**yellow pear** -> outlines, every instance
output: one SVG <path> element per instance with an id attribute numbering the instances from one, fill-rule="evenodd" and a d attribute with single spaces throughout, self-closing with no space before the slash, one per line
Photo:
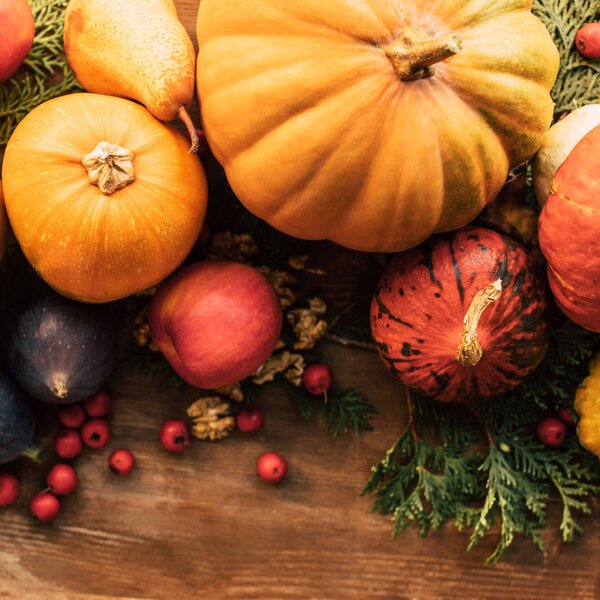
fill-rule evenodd
<path id="1" fill-rule="evenodd" d="M 67 60 L 79 83 L 89 92 L 125 97 L 139 101 L 158 119 L 169 122 L 179 117 L 185 124 L 193 141 L 191 151 L 197 150 L 198 140 L 195 128 L 187 112 L 193 101 L 195 77 L 195 50 L 189 35 L 179 19 L 173 0 L 70 0 L 65 13 L 64 44 Z"/>

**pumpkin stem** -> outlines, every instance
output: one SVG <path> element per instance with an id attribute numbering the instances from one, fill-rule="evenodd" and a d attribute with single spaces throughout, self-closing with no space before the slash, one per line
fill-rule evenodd
<path id="1" fill-rule="evenodd" d="M 190 136 L 191 144 L 189 152 L 192 153 L 196 153 L 199 147 L 199 138 L 194 124 L 185 107 L 186 106 L 181 105 L 177 110 L 177 115 L 182 121 L 185 125 Z"/>
<path id="2" fill-rule="evenodd" d="M 95 148 L 82 159 L 82 164 L 86 168 L 90 183 L 97 185 L 103 194 L 109 195 L 124 187 L 135 180 L 135 174 L 133 164 L 134 153 L 127 149 L 101 140 Z"/>
<path id="3" fill-rule="evenodd" d="M 463 366 L 470 367 L 477 365 L 481 359 L 483 354 L 483 349 L 478 340 L 477 333 L 477 328 L 480 318 L 487 307 L 498 299 L 502 290 L 502 281 L 498 279 L 478 292 L 473 299 L 466 313 L 463 321 L 464 325 L 464 330 L 461 341 L 457 348 L 455 355 L 456 360 Z"/>
<path id="4" fill-rule="evenodd" d="M 63 399 L 67 398 L 69 394 L 69 390 L 64 382 L 60 380 L 56 381 L 52 387 L 50 391 L 57 397 Z"/>
<path id="5" fill-rule="evenodd" d="M 433 38 L 421 30 L 408 26 L 406 26 L 398 39 L 384 48 L 385 53 L 391 61 L 398 77 L 403 81 L 412 81 L 424 78 L 431 77 L 434 73 L 434 65 L 458 53 L 462 47 L 460 38 L 456 35 L 450 35 L 440 38 Z"/>

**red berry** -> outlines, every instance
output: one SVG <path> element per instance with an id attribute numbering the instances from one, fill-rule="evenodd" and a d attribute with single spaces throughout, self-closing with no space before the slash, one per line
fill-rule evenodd
<path id="1" fill-rule="evenodd" d="M 257 432 L 263 428 L 265 421 L 263 412 L 257 408 L 250 409 L 246 409 L 239 412 L 236 417 L 237 428 L 244 433 L 253 433 Z"/>
<path id="2" fill-rule="evenodd" d="M 46 522 L 52 521 L 58 514 L 60 510 L 60 500 L 53 494 L 47 491 L 43 491 L 33 496 L 30 502 L 30 509 L 33 515 L 40 520 Z"/>
<path id="3" fill-rule="evenodd" d="M 108 460 L 109 467 L 116 475 L 125 476 L 131 472 L 135 466 L 135 457 L 129 450 L 121 448 L 114 451 L 110 456 Z"/>
<path id="4" fill-rule="evenodd" d="M 63 406 L 58 412 L 58 420 L 64 427 L 76 429 L 80 427 L 86 419 L 86 414 L 81 404 L 79 403 Z"/>
<path id="5" fill-rule="evenodd" d="M 570 425 L 575 425 L 575 419 L 572 412 L 571 408 L 569 406 L 565 406 L 560 408 L 557 412 L 559 418 L 567 424 Z"/>
<path id="6" fill-rule="evenodd" d="M 553 417 L 547 417 L 538 423 L 537 428 L 537 433 L 540 440 L 546 445 L 553 447 L 559 447 L 563 442 L 567 433 L 567 428 L 564 422 L 557 418 Z"/>
<path id="7" fill-rule="evenodd" d="M 15 476 L 6 472 L 2 472 L 0 475 L 0 506 L 7 506 L 15 502 L 18 498 L 20 489 L 19 482 Z"/>
<path id="8" fill-rule="evenodd" d="M 72 429 L 62 429 L 57 432 L 54 438 L 54 443 L 56 454 L 63 459 L 70 459 L 74 458 L 80 454 L 82 450 L 82 441 L 79 431 Z"/>
<path id="9" fill-rule="evenodd" d="M 50 470 L 47 476 L 47 484 L 50 489 L 50 491 L 56 495 L 61 496 L 72 493 L 78 487 L 78 476 L 74 469 L 70 466 L 64 463 L 60 463 L 53 466 Z"/>
<path id="10" fill-rule="evenodd" d="M 185 451 L 190 444 L 190 439 L 189 428 L 186 421 L 178 419 L 169 419 L 164 422 L 160 430 L 160 439 L 161 443 L 166 450 L 173 453 L 179 453 Z"/>
<path id="11" fill-rule="evenodd" d="M 317 363 L 307 367 L 304 371 L 302 379 L 305 389 L 310 393 L 316 395 L 323 395 L 331 388 L 332 382 L 332 374 L 330 369 L 327 365 Z"/>
<path id="12" fill-rule="evenodd" d="M 112 400 L 110 395 L 104 390 L 100 390 L 90 397 L 84 400 L 83 403 L 84 408 L 88 415 L 93 418 L 105 417 L 110 411 L 112 407 Z"/>
<path id="13" fill-rule="evenodd" d="M 589 59 L 595 59 L 600 58 L 600 22 L 592 22 L 584 25 L 577 31 L 575 38 L 575 46 L 581 55 Z"/>
<path id="14" fill-rule="evenodd" d="M 271 484 L 275 484 L 281 481 L 286 475 L 288 471 L 288 466 L 286 460 L 278 453 L 271 451 L 263 454 L 259 457 L 256 465 L 257 473 L 263 480 Z"/>
<path id="15" fill-rule="evenodd" d="M 81 436 L 84 443 L 89 447 L 95 449 L 99 449 L 105 446 L 109 442 L 111 435 L 110 423 L 105 419 L 97 419 L 91 419 L 85 422 L 81 429 Z"/>

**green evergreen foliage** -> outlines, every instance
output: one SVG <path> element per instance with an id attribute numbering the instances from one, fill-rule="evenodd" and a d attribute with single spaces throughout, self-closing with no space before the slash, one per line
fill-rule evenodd
<path id="1" fill-rule="evenodd" d="M 600 6 L 596 0 L 534 0 L 532 11 L 544 24 L 550 33 L 560 53 L 561 59 L 558 77 L 552 92 L 552 96 L 555 103 L 555 116 L 588 104 L 600 102 L 600 63 L 587 60 L 578 53 L 574 46 L 574 40 L 578 29 L 584 24 L 598 20 L 600 16 Z"/>
<path id="2" fill-rule="evenodd" d="M 68 0 L 30 0 L 35 23 L 35 36 L 33 45 L 23 65 L 13 77 L 0 86 L 0 146 L 5 145 L 17 124 L 32 110 L 40 104 L 55 97 L 82 90 L 66 62 L 63 45 L 64 13 Z"/>
<path id="3" fill-rule="evenodd" d="M 600 462 L 579 445 L 574 430 L 562 448 L 547 448 L 535 438 L 535 424 L 558 407 L 571 405 L 577 383 L 584 377 L 588 360 L 598 346 L 599 338 L 562 318 L 555 327 L 548 352 L 538 370 L 513 391 L 497 398 L 468 407 L 445 404 L 407 392 L 409 422 L 396 443 L 374 467 L 363 492 L 376 495 L 372 510 L 392 515 L 394 537 L 415 521 L 422 536 L 452 520 L 460 530 L 472 530 L 468 548 L 472 550 L 486 534 L 499 535 L 496 549 L 488 559 L 489 563 L 497 562 L 518 534 L 530 538 L 538 548 L 543 549 L 542 530 L 548 525 L 547 506 L 550 496 L 558 496 L 564 505 L 560 528 L 564 541 L 571 541 L 583 530 L 576 518 L 590 512 L 589 498 L 600 492 Z"/>

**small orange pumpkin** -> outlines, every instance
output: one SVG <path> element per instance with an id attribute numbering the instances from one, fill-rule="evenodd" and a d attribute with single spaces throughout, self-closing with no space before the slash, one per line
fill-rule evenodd
<path id="1" fill-rule="evenodd" d="M 97 94 L 77 93 L 47 101 L 30 112 L 18 125 L 7 144 L 2 172 L 7 213 L 18 242 L 28 260 L 45 281 L 63 295 L 86 302 L 105 302 L 124 297 L 158 283 L 178 267 L 185 258 L 198 237 L 205 215 L 207 190 L 204 172 L 198 157 L 188 152 L 189 144 L 181 133 L 152 116 L 145 107 L 126 99 Z"/>
<path id="2" fill-rule="evenodd" d="M 9 231 L 8 222 L 5 210 L 2 183 L 0 179 L 0 262 L 4 255 L 6 248 L 8 235 Z"/>
<path id="3" fill-rule="evenodd" d="M 547 261 L 547 271 L 550 288 L 560 309 L 575 323 L 593 332 L 600 333 L 600 125 L 597 125 L 578 142 L 558 169 L 552 183 L 551 191 L 539 217 L 538 228 L 540 249 Z"/>
<path id="4" fill-rule="evenodd" d="M 415 0 L 201 0 L 197 18 L 197 86 L 207 140 L 224 169 L 235 193 L 250 211 L 286 233 L 311 240 L 327 238 L 343 246 L 366 251 L 397 251 L 413 247 L 435 232 L 454 230 L 467 224 L 495 197 L 506 179 L 508 169 L 529 159 L 537 150 L 554 114 L 549 92 L 558 73 L 559 55 L 546 28 L 531 12 L 532 0 L 499 0 L 482 2 Z"/>

